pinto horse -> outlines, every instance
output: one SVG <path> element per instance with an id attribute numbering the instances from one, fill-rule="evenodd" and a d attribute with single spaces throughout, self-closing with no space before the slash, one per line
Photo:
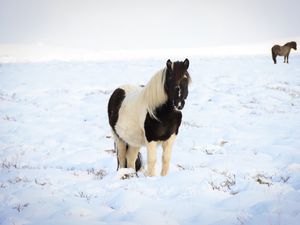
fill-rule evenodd
<path id="1" fill-rule="evenodd" d="M 282 56 L 284 56 L 284 63 L 288 63 L 289 55 L 291 48 L 294 48 L 292 49 L 297 50 L 297 43 L 294 41 L 286 43 L 284 46 L 276 45 L 274 45 L 271 50 L 272 53 L 272 57 L 275 65 L 277 63 L 276 59 L 277 55 Z"/>
<path id="2" fill-rule="evenodd" d="M 188 70 L 190 60 L 186 59 L 183 61 L 172 62 L 167 59 L 166 67 L 156 72 L 144 88 L 140 86 L 126 85 L 122 86 L 116 89 L 111 96 L 108 103 L 108 113 L 109 123 L 112 129 L 115 144 L 117 152 L 118 168 L 132 168 L 138 171 L 141 167 L 141 159 L 139 151 L 142 146 L 146 146 L 147 150 L 147 176 L 155 176 L 156 152 L 157 144 L 162 144 L 163 151 L 162 162 L 161 176 L 165 176 L 168 172 L 172 146 L 177 135 L 181 123 L 182 115 L 181 111 L 185 105 L 185 101 L 188 95 L 188 89 L 191 79 Z"/>

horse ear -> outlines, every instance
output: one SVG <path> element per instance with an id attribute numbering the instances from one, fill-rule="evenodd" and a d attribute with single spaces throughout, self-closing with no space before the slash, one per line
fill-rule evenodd
<path id="1" fill-rule="evenodd" d="M 183 63 L 186 69 L 188 69 L 189 65 L 189 60 L 186 58 Z"/>
<path id="2" fill-rule="evenodd" d="M 166 63 L 168 69 L 171 69 L 172 65 L 172 63 L 170 59 L 168 59 Z"/>

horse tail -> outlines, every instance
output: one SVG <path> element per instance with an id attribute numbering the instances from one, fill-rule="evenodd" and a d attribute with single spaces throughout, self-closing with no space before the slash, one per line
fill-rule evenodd
<path id="1" fill-rule="evenodd" d="M 142 155 L 139 151 L 137 157 L 135 164 L 135 168 L 136 172 L 138 171 L 142 168 L 143 164 L 142 161 L 143 163 L 142 159 Z"/>
<path id="2" fill-rule="evenodd" d="M 276 63 L 276 58 L 277 54 L 275 53 L 276 49 L 276 48 L 274 45 L 271 50 L 272 56 L 272 58 L 274 62 L 275 65 Z"/>

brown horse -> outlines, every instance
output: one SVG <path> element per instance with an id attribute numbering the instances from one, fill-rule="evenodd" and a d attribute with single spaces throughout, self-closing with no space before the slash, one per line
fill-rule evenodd
<path id="1" fill-rule="evenodd" d="M 284 46 L 276 45 L 274 45 L 271 50 L 272 52 L 272 57 L 275 65 L 277 63 L 276 59 L 277 55 L 282 56 L 284 56 L 284 63 L 288 63 L 289 54 L 292 47 L 295 50 L 297 50 L 297 43 L 294 41 L 286 43 Z"/>

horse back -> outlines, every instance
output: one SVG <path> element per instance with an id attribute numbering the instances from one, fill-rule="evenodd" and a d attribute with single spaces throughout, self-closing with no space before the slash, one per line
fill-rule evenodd
<path id="1" fill-rule="evenodd" d="M 279 45 L 274 45 L 272 48 L 272 54 L 278 55 L 280 56 L 284 56 L 288 55 L 291 49 L 292 48 L 288 45 L 281 46 Z"/>
<path id="2" fill-rule="evenodd" d="M 120 138 L 127 143 L 132 146 L 138 147 L 144 145 L 144 134 L 142 125 L 146 113 L 146 109 L 141 101 L 140 95 L 142 88 L 138 86 L 129 85 L 125 85 L 116 89 L 111 96 L 108 105 L 108 110 L 109 122 L 115 134 Z"/>

